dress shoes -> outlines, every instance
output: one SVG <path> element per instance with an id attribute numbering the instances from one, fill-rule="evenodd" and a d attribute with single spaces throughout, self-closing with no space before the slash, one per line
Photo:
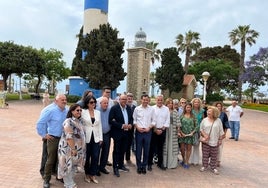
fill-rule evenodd
<path id="1" fill-rule="evenodd" d="M 108 170 L 104 168 L 105 169 L 102 169 L 99 171 L 105 174 L 109 174 L 109 171 Z"/>
<path id="2" fill-rule="evenodd" d="M 141 168 L 138 168 L 137 171 L 138 174 L 141 174 L 142 172 Z"/>
<path id="3" fill-rule="evenodd" d="M 162 165 L 159 166 L 158 164 L 158 168 L 160 168 L 162 170 L 167 170 L 165 169 L 167 168 Z"/>
<path id="4" fill-rule="evenodd" d="M 125 172 L 129 172 L 129 169 L 127 168 L 123 165 L 120 169 L 119 167 L 119 170 Z"/>
<path id="5" fill-rule="evenodd" d="M 146 168 L 144 167 L 142 168 L 141 169 L 142 174 L 146 174 Z"/>
<path id="6" fill-rule="evenodd" d="M 115 176 L 120 177 L 119 171 L 116 167 L 114 170 L 114 174 Z"/>
<path id="7" fill-rule="evenodd" d="M 148 171 L 152 171 L 152 166 L 150 165 L 148 165 L 148 169 L 147 167 Z"/>
<path id="8" fill-rule="evenodd" d="M 229 139 L 234 139 L 234 137 L 230 137 Z"/>
<path id="9" fill-rule="evenodd" d="M 101 176 L 101 175 L 100 171 L 97 171 L 96 176 Z"/>

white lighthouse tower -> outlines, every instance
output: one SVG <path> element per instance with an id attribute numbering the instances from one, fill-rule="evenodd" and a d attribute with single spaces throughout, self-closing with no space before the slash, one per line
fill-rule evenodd
<path id="1" fill-rule="evenodd" d="M 91 32 L 94 29 L 98 29 L 100 24 L 107 24 L 108 20 L 108 0 L 85 0 L 84 5 L 84 26 L 83 33 L 84 35 Z"/>

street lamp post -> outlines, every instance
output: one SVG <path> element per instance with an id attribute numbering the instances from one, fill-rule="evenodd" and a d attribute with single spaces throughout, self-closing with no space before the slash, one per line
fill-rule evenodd
<path id="1" fill-rule="evenodd" d="M 202 77 L 204 82 L 203 97 L 203 101 L 206 101 L 206 91 L 207 81 L 210 75 L 209 72 L 206 71 L 202 73 Z"/>

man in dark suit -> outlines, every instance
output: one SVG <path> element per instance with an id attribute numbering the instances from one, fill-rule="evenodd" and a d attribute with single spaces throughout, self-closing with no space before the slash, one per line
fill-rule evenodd
<path id="1" fill-rule="evenodd" d="M 121 95 L 119 99 L 119 103 L 113 106 L 110 111 L 109 116 L 109 122 L 111 126 L 111 137 L 112 137 L 114 141 L 113 156 L 113 164 L 114 174 L 118 177 L 120 177 L 119 170 L 122 171 L 128 172 L 130 170 L 124 166 L 124 153 L 126 152 L 128 136 L 128 131 L 132 130 L 133 122 L 132 111 L 130 107 L 126 105 L 127 101 L 127 96 L 125 95 Z"/>
<path id="2" fill-rule="evenodd" d="M 128 165 L 133 165 L 133 164 L 130 159 L 131 157 L 131 148 L 134 144 L 133 140 L 134 136 L 134 127 L 132 127 L 132 129 L 128 131 L 128 136 L 127 147 L 125 155 L 125 159 Z M 131 109 L 133 115 L 134 110 L 136 107 L 133 103 L 133 94 L 131 93 L 127 93 L 127 104 Z"/>

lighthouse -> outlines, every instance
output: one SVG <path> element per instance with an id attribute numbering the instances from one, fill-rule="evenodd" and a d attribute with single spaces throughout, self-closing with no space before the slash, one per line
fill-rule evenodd
<path id="1" fill-rule="evenodd" d="M 108 20 L 108 0 L 85 0 L 84 7 L 84 24 L 83 35 L 88 34 L 94 29 L 98 29 L 101 24 L 107 24 Z"/>

